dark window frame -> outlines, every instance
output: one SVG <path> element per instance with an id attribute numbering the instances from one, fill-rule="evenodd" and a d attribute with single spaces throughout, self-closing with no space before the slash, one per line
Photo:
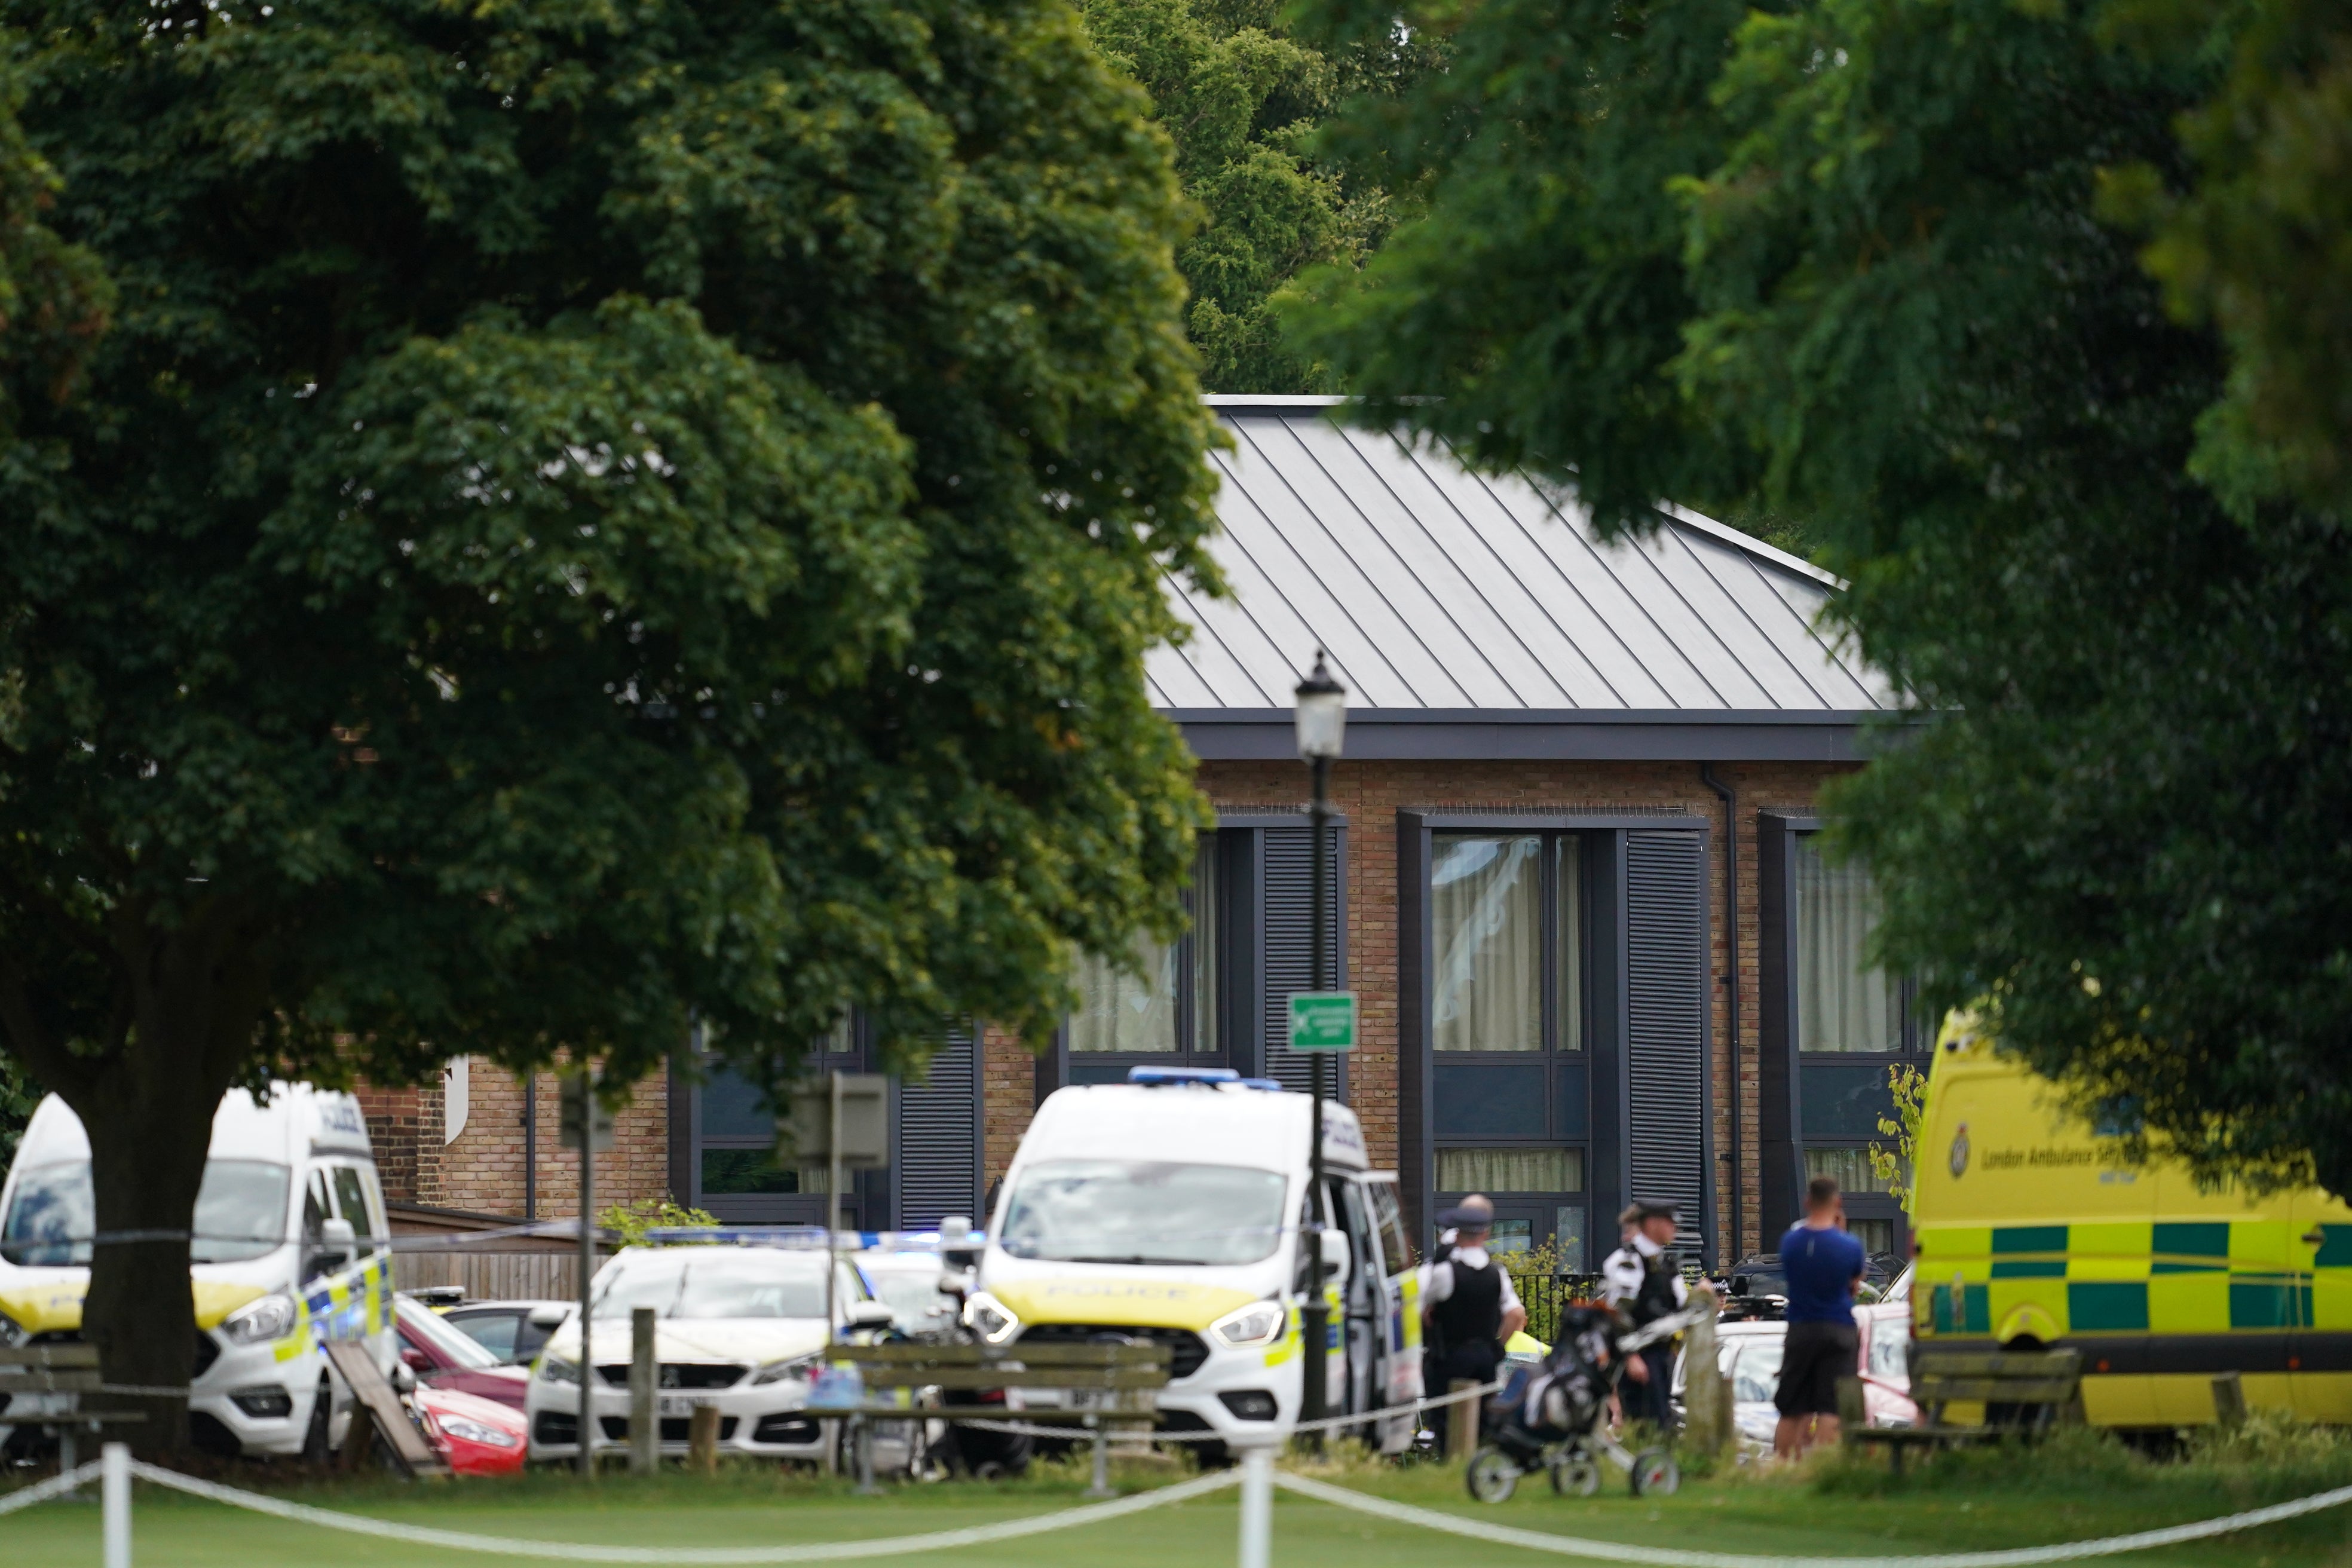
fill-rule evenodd
<path id="1" fill-rule="evenodd" d="M 1758 813 L 1760 901 L 1759 1116 L 1763 1194 L 1761 1250 L 1772 1251 L 1781 1229 L 1800 1217 L 1808 1174 L 1804 1157 L 1809 1150 L 1863 1150 L 1890 1142 L 1879 1134 L 1809 1134 L 1803 1126 L 1806 1069 L 1869 1068 L 1883 1086 L 1887 1069 L 1908 1065 L 1926 1071 L 1932 1055 L 1934 1027 L 1918 1011 L 1916 981 L 1906 975 L 1898 984 L 1898 1048 L 1883 1052 L 1809 1052 L 1800 1049 L 1795 860 L 1800 841 L 1825 830 L 1828 820 L 1813 812 L 1766 810 Z M 1884 1221 L 1891 1224 L 1894 1255 L 1908 1256 L 1910 1222 L 1894 1194 L 1847 1192 L 1844 1204 L 1849 1221 Z"/>

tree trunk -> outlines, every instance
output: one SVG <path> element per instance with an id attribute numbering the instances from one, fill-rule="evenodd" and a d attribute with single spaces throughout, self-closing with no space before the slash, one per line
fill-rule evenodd
<path id="1" fill-rule="evenodd" d="M 98 1232 L 82 1318 L 85 1336 L 98 1347 L 110 1407 L 137 1411 L 145 1416 L 126 1434 L 133 1448 L 152 1457 L 180 1452 L 189 1444 L 186 1397 L 160 1390 L 185 1390 L 194 1370 L 196 1344 L 188 1239 L 219 1093 L 191 1080 L 162 1092 L 131 1092 L 79 1110 L 90 1139 Z"/>

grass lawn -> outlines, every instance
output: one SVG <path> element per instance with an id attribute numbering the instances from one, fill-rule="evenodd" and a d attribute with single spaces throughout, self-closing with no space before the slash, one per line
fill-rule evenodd
<path id="1" fill-rule="evenodd" d="M 1507 1505 L 1483 1509 L 1463 1495 L 1457 1470 L 1355 1464 L 1310 1471 L 1325 1479 L 1420 1505 L 1559 1534 L 1766 1554 L 1883 1555 L 2024 1545 L 2105 1535 L 2221 1514 L 2352 1479 L 2334 1463 L 2156 1466 L 2099 1455 L 2089 1464 L 2055 1444 L 2037 1455 L 1954 1470 L 1896 1488 L 1872 1472 L 1832 1464 L 1809 1476 L 1746 1473 L 1690 1483 L 1675 1498 L 1644 1502 L 1626 1495 L 1620 1479 L 1591 1501 L 1558 1500 L 1538 1478 Z M 855 1499 L 843 1483 L 751 1468 L 707 1479 L 671 1475 L 642 1482 L 615 1475 L 586 1489 L 562 1474 L 414 1488 L 376 1481 L 314 1483 L 283 1489 L 299 1501 L 445 1529 L 558 1541 L 675 1546 L 776 1543 L 903 1534 L 993 1521 L 1077 1504 L 1084 1474 L 1057 1468 L 1017 1483 L 903 1486 L 883 1500 Z M 135 1510 L 135 1560 L 176 1568 L 260 1568 L 524 1561 L 387 1542 L 272 1520 L 141 1486 Z M 1237 1494 L 1228 1491 L 1105 1523 L 954 1552 L 959 1568 L 1202 1568 L 1234 1559 Z M 1448 1536 L 1276 1493 L 1276 1562 L 1384 1568 L 1575 1561 Z M 2258 1531 L 2116 1560 L 2128 1563 L 2273 1568 L 2352 1568 L 2352 1507 Z M 44 1505 L 0 1519 L 0 1561 L 9 1568 L 86 1568 L 100 1555 L 98 1508 L 84 1502 Z M 1127 1489 L 1160 1484 L 1181 1472 L 1140 1464 L 1118 1475 Z"/>

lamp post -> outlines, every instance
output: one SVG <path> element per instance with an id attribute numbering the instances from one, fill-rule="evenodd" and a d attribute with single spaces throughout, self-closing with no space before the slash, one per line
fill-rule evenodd
<path id="1" fill-rule="evenodd" d="M 1295 726 L 1297 753 L 1309 763 L 1311 775 L 1311 988 L 1328 993 L 1335 985 L 1330 961 L 1328 778 L 1330 765 L 1343 752 L 1347 689 L 1329 674 L 1320 647 L 1312 673 L 1296 688 Z M 1318 1421 L 1326 1415 L 1329 1319 L 1322 1261 L 1322 1213 L 1324 1198 L 1323 1106 L 1327 1092 L 1327 1051 L 1313 1052 L 1310 1138 L 1310 1205 L 1304 1240 L 1308 1244 L 1311 1287 L 1302 1310 L 1302 1337 L 1306 1352 L 1302 1369 L 1302 1421 Z M 1321 1447 L 1319 1431 L 1307 1438 L 1310 1447 Z"/>

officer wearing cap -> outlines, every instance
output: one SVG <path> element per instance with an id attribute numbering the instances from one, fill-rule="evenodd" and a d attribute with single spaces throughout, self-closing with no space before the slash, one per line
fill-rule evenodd
<path id="1" fill-rule="evenodd" d="M 1671 1204 L 1636 1201 L 1621 1213 L 1620 1223 L 1626 1240 L 1602 1265 L 1603 1301 L 1622 1312 L 1638 1328 L 1676 1312 L 1687 1302 L 1687 1289 L 1669 1251 L 1676 1233 L 1676 1211 Z M 1672 1429 L 1671 1380 L 1672 1351 L 1666 1343 L 1650 1345 L 1625 1366 L 1629 1386 L 1621 1390 L 1628 1417 L 1650 1421 L 1663 1433 Z"/>
<path id="2" fill-rule="evenodd" d="M 1454 1380 L 1492 1383 L 1503 1361 L 1505 1344 L 1526 1325 L 1527 1314 L 1508 1275 L 1486 1249 L 1494 1221 L 1493 1202 L 1483 1194 L 1472 1194 L 1439 1218 L 1444 1230 L 1420 1290 L 1426 1329 L 1425 1384 L 1433 1397 L 1448 1392 Z M 1433 1411 L 1441 1451 L 1445 1446 L 1446 1422 L 1457 1406 L 1442 1405 Z"/>

